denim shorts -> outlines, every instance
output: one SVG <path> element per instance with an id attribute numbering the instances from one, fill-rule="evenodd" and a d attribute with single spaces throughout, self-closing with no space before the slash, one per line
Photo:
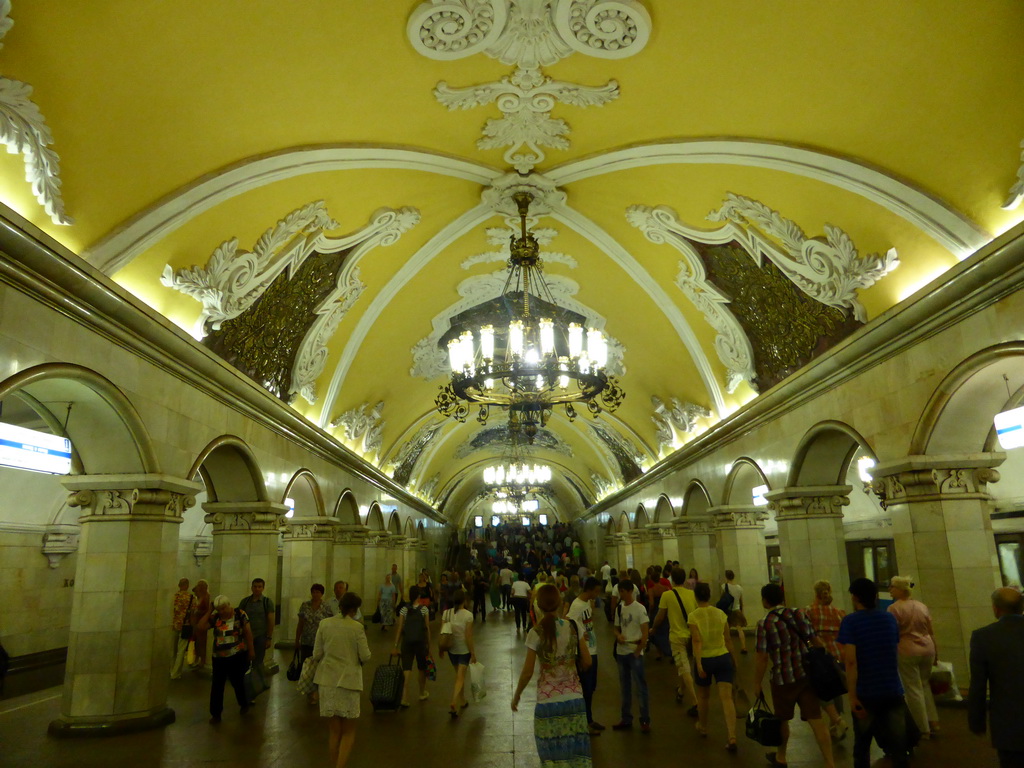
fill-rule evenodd
<path id="1" fill-rule="evenodd" d="M 693 678 L 695 685 L 703 687 L 710 687 L 713 681 L 732 684 L 735 676 L 735 669 L 731 655 L 727 653 L 719 656 L 701 659 L 701 665 L 705 673 L 704 678 L 695 673 Z"/>

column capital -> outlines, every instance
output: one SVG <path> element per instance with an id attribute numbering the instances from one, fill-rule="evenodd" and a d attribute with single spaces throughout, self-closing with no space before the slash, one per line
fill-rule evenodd
<path id="1" fill-rule="evenodd" d="M 671 525 L 674 530 L 675 535 L 708 534 L 712 532 L 714 524 L 714 518 L 710 515 L 683 515 L 674 519 Z"/>
<path id="2" fill-rule="evenodd" d="M 339 524 L 335 519 L 321 516 L 296 516 L 284 519 L 284 541 L 304 540 L 329 541 L 334 541 L 334 530 Z"/>
<path id="3" fill-rule="evenodd" d="M 207 502 L 202 505 L 206 514 L 205 521 L 212 526 L 214 536 L 230 534 L 279 534 L 281 521 L 288 510 L 286 505 L 272 502 L 258 501 L 256 502 Z"/>
<path id="4" fill-rule="evenodd" d="M 768 517 L 765 507 L 753 505 L 722 505 L 707 508 L 709 515 L 714 519 L 714 530 L 749 529 L 755 529 L 759 530 L 764 528 L 764 522 Z"/>
<path id="5" fill-rule="evenodd" d="M 148 520 L 180 523 L 186 510 L 195 505 L 195 495 L 204 489 L 202 484 L 171 476 L 158 474 L 140 474 L 136 475 L 81 475 L 63 477 L 60 482 L 70 491 L 67 503 L 70 507 L 82 508 L 80 522 Z"/>
<path id="6" fill-rule="evenodd" d="M 387 546 L 390 547 L 398 548 L 403 546 L 407 540 L 406 536 L 402 534 L 387 533 L 385 538 Z"/>
<path id="7" fill-rule="evenodd" d="M 764 497 L 769 501 L 770 508 L 775 511 L 777 521 L 800 519 L 831 517 L 842 518 L 842 508 L 850 503 L 849 495 L 852 489 L 850 485 L 837 485 L 835 486 L 800 486 L 788 487 L 767 492 Z"/>
<path id="8" fill-rule="evenodd" d="M 645 526 L 645 533 L 652 539 L 660 539 L 671 538 L 675 535 L 673 531 L 671 521 L 664 523 L 650 523 Z"/>
<path id="9" fill-rule="evenodd" d="M 998 482 L 1001 474 L 994 468 L 1005 462 L 1006 454 L 999 452 L 958 455 L 917 455 L 894 461 L 880 463 L 871 469 L 873 480 L 870 487 L 879 497 L 883 507 L 896 503 L 912 503 L 948 500 L 990 499 L 987 489 L 988 484 Z"/>
<path id="10" fill-rule="evenodd" d="M 360 525 L 343 525 L 334 526 L 334 540 L 336 544 L 364 544 L 369 530 L 366 526 Z"/>
<path id="11" fill-rule="evenodd" d="M 46 526 L 43 536 L 42 552 L 47 558 L 51 569 L 56 569 L 65 556 L 78 551 L 81 528 L 76 524 L 51 524 Z"/>

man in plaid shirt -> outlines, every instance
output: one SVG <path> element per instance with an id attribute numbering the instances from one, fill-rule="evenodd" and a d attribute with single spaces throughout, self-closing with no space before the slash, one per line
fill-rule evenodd
<path id="1" fill-rule="evenodd" d="M 787 766 L 786 753 L 790 731 L 789 722 L 794 716 L 796 704 L 800 706 L 801 718 L 809 723 L 824 759 L 825 768 L 834 768 L 831 744 L 828 728 L 821 717 L 820 703 L 810 684 L 803 663 L 803 658 L 808 642 L 820 645 L 813 628 L 799 609 L 791 609 L 784 606 L 782 588 L 776 584 L 769 583 L 761 589 L 762 606 L 769 612 L 757 625 L 755 687 L 760 693 L 764 676 L 771 664 L 771 690 L 774 713 L 782 722 L 782 742 L 777 751 L 766 755 L 769 763 L 776 766 Z"/>

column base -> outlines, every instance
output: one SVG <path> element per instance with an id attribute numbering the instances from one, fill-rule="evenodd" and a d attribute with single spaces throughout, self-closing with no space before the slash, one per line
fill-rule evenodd
<path id="1" fill-rule="evenodd" d="M 58 738 L 75 738 L 115 736 L 163 727 L 174 723 L 176 719 L 175 712 L 168 707 L 146 715 L 120 718 L 89 718 L 61 717 L 51 722 L 48 727 L 48 735 Z"/>

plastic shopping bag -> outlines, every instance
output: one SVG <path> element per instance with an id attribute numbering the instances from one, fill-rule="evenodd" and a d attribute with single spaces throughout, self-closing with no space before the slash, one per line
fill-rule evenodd
<path id="1" fill-rule="evenodd" d="M 963 700 L 953 672 L 953 667 L 950 662 L 940 661 L 933 668 L 930 676 L 929 683 L 931 690 L 936 701 L 952 701 L 959 702 Z"/>
<path id="2" fill-rule="evenodd" d="M 485 679 L 485 670 L 484 665 L 477 663 L 471 663 L 469 666 L 470 690 L 474 701 L 479 702 L 483 700 L 487 694 Z"/>

